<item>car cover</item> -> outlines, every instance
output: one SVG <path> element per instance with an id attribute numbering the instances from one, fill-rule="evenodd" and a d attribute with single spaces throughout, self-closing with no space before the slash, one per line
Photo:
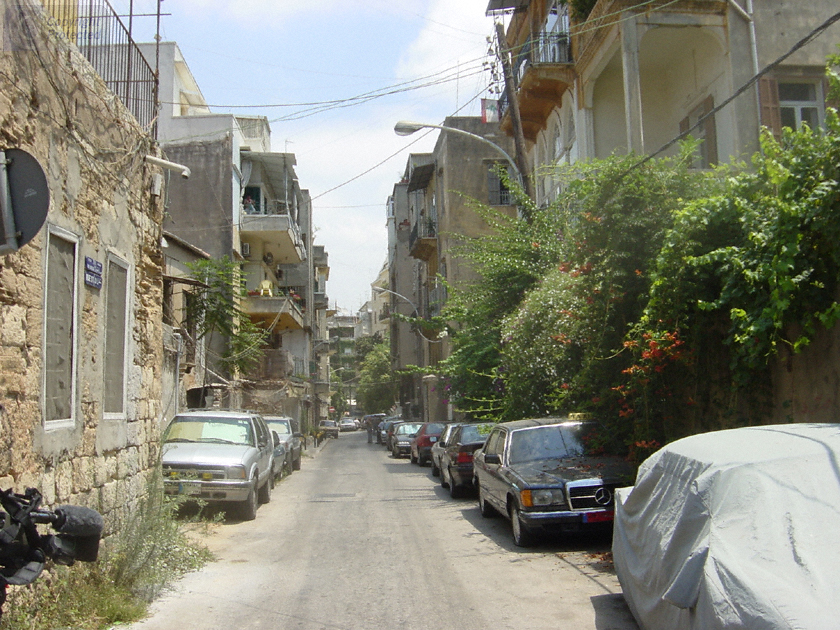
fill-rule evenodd
<path id="1" fill-rule="evenodd" d="M 634 487 L 618 489 L 612 548 L 615 566 L 626 600 L 638 623 L 646 630 L 748 628 L 752 630 L 792 628 L 814 630 L 840 627 L 840 596 L 838 592 L 840 558 L 840 424 L 791 424 L 733 429 L 697 435 L 679 440 L 659 450 L 641 465 Z"/>

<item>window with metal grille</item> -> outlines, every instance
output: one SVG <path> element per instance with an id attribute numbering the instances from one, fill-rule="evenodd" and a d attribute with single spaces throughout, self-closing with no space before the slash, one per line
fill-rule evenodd
<path id="1" fill-rule="evenodd" d="M 498 169 L 498 164 L 494 163 L 488 167 L 488 204 L 498 206 L 512 204 L 512 194 L 499 176 Z"/>
<path id="2" fill-rule="evenodd" d="M 74 419 L 75 391 L 75 354 L 76 337 L 75 333 L 77 270 L 77 243 L 73 235 L 61 233 L 55 228 L 50 231 L 48 238 L 46 292 L 44 311 L 45 322 L 44 335 L 44 423 L 70 422 Z"/>
<path id="3" fill-rule="evenodd" d="M 124 414 L 126 340 L 128 305 L 128 269 L 125 263 L 111 258 L 108 262 L 106 284 L 106 311 L 103 409 L 106 414 Z"/>

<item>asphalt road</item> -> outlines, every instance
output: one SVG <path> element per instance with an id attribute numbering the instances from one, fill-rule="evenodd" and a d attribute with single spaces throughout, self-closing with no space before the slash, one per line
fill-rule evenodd
<path id="1" fill-rule="evenodd" d="M 426 467 L 422 469 L 405 459 L 393 460 L 382 446 L 367 444 L 365 432 L 343 433 L 303 460 L 302 469 L 283 480 L 252 522 L 229 521 L 212 528 L 203 541 L 219 558 L 202 570 L 185 576 L 175 589 L 153 604 L 150 618 L 129 627 L 133 630 L 250 629 L 352 630 L 484 630 L 488 628 L 534 630 L 638 630 L 628 610 L 609 560 L 609 539 L 602 536 L 547 542 L 526 551 L 513 546 L 507 520 L 481 518 L 474 498 L 452 500 Z"/>

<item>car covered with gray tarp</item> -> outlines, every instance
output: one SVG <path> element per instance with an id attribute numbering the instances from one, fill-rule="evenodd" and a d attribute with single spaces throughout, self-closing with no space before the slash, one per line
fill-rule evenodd
<path id="1" fill-rule="evenodd" d="M 696 435 L 673 442 L 652 455 L 640 467 L 634 487 L 618 489 L 613 539 L 614 565 L 630 609 L 644 630 L 781 629 L 827 629 L 840 627 L 840 598 L 837 593 L 840 556 L 837 528 L 840 518 L 840 424 L 790 424 L 732 429 Z"/>

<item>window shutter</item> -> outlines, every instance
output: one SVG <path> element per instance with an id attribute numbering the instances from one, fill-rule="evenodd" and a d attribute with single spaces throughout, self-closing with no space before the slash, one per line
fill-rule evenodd
<path id="1" fill-rule="evenodd" d="M 778 90 L 778 83 L 776 79 L 768 77 L 762 77 L 759 81 L 759 95 L 761 114 L 761 125 L 769 128 L 777 140 L 781 139 L 781 119 Z"/>
<path id="2" fill-rule="evenodd" d="M 716 128 L 715 116 L 713 115 L 707 118 L 703 124 L 705 135 L 707 166 L 712 166 L 718 163 L 718 158 Z M 713 96 L 709 95 L 703 103 L 702 114 L 704 116 L 710 113 L 714 108 L 714 101 Z"/>

